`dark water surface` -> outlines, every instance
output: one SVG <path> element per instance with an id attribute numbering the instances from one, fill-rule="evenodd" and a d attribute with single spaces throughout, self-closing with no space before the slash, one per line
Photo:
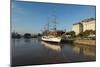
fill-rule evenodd
<path id="1" fill-rule="evenodd" d="M 76 44 L 62 43 L 64 44 L 60 43 L 62 44 L 54 43 L 50 43 L 44 42 L 37 38 L 32 38 L 34 39 L 12 39 L 11 49 L 12 53 L 11 58 L 12 62 L 11 62 L 13 66 L 19 66 L 28 65 L 47 64 L 62 63 L 77 62 L 91 61 L 95 61 L 96 59 L 96 48 L 95 46 L 91 46 L 81 45 Z"/>

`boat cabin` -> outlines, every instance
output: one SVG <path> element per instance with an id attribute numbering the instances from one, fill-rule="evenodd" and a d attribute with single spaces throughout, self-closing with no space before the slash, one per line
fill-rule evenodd
<path id="1" fill-rule="evenodd" d="M 63 36 L 61 35 L 65 33 L 64 31 L 50 31 L 46 32 L 47 31 L 43 32 L 43 35 L 48 36 L 57 36 L 55 37 L 59 36 Z"/>

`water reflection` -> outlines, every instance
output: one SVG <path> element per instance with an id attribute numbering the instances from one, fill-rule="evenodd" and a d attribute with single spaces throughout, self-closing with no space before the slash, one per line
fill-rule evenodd
<path id="1" fill-rule="evenodd" d="M 55 63 L 68 62 L 72 62 L 87 61 L 95 61 L 96 57 L 95 55 L 96 53 L 96 49 L 95 51 L 96 47 L 95 46 L 91 46 L 81 45 L 69 43 L 59 43 L 61 44 L 55 43 L 50 43 L 42 41 L 41 40 L 37 38 L 32 38 L 34 39 L 12 39 L 12 46 L 11 44 L 12 52 L 12 59 L 13 57 L 12 62 L 13 60 L 12 64 L 15 65 L 21 65 L 34 64 L 38 64 L 51 63 Z"/>
<path id="2" fill-rule="evenodd" d="M 12 39 L 12 44 L 15 44 L 11 46 L 14 48 L 17 48 L 15 47 L 19 45 L 16 44 L 20 44 L 21 40 L 22 39 Z"/>
<path id="3" fill-rule="evenodd" d="M 96 47 L 94 46 L 90 46 L 84 45 L 74 44 L 73 51 L 78 54 L 81 54 L 82 56 L 82 54 L 86 56 L 88 56 L 95 57 L 96 53 Z"/>
<path id="4" fill-rule="evenodd" d="M 24 42 L 27 43 L 31 43 L 31 39 L 25 39 Z"/>
<path id="5" fill-rule="evenodd" d="M 42 40 L 41 44 L 47 48 L 52 50 L 60 52 L 61 50 L 61 46 L 58 44 L 51 43 L 43 42 Z"/>

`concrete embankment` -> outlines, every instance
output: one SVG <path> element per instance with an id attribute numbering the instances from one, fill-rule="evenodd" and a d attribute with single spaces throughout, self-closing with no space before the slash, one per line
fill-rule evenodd
<path id="1" fill-rule="evenodd" d="M 74 40 L 73 43 L 79 44 L 90 45 L 96 45 L 96 40 Z"/>

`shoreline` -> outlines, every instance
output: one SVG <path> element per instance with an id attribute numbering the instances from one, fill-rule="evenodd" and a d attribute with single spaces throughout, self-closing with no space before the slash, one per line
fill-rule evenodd
<path id="1" fill-rule="evenodd" d="M 76 44 L 88 45 L 92 46 L 96 46 L 96 40 L 85 40 L 81 39 L 79 40 L 74 40 L 73 43 Z"/>

